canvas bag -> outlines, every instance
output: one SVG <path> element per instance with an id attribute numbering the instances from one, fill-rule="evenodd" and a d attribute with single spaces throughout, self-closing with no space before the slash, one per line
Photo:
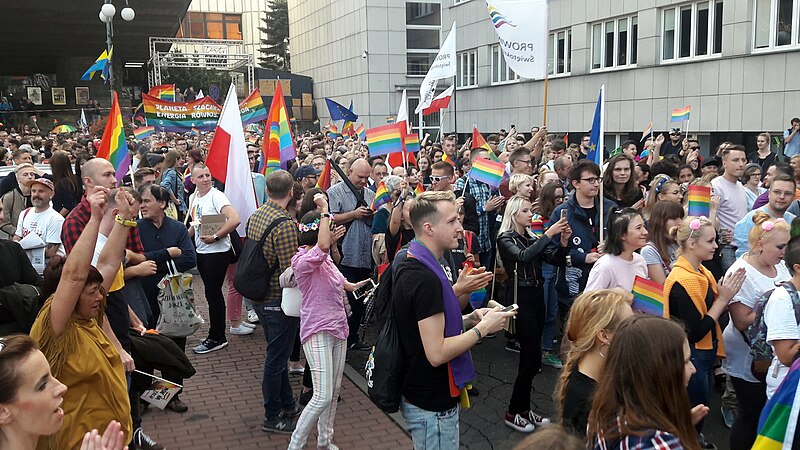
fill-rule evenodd
<path id="1" fill-rule="evenodd" d="M 158 296 L 159 305 L 161 312 L 156 329 L 159 333 L 169 337 L 180 338 L 194 334 L 204 321 L 194 306 L 194 298 L 192 284 L 192 275 L 187 273 L 179 273 L 173 261 L 168 260 L 167 265 L 169 272 L 158 284 L 159 291 Z"/>

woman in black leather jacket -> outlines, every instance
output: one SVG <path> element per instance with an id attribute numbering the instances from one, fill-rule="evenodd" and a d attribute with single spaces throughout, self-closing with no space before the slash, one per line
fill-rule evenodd
<path id="1" fill-rule="evenodd" d="M 507 204 L 497 240 L 497 246 L 505 269 L 509 275 L 509 285 L 506 291 L 506 305 L 517 303 L 519 307 L 517 317 L 517 337 L 520 344 L 520 360 L 517 375 L 505 419 L 506 425 L 518 431 L 528 433 L 534 431 L 536 427 L 548 424 L 550 420 L 541 416 L 530 410 L 530 397 L 533 379 L 541 367 L 541 339 L 545 316 L 544 292 L 543 288 L 544 282 L 541 269 L 542 260 L 556 266 L 565 265 L 571 231 L 566 219 L 562 219 L 552 225 L 542 236 L 538 238 L 531 233 L 530 226 L 533 215 L 531 202 L 527 198 L 516 196 L 511 198 Z M 552 237 L 560 234 L 561 246 L 548 248 Z"/>

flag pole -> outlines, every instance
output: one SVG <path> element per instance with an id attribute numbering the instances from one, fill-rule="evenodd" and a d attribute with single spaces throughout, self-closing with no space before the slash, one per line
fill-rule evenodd
<path id="1" fill-rule="evenodd" d="M 543 126 L 546 127 L 547 125 L 547 117 L 548 95 L 548 82 L 549 78 L 546 74 L 544 81 L 544 90 L 543 113 Z"/>
<path id="2" fill-rule="evenodd" d="M 453 93 L 452 97 L 453 101 L 454 119 L 454 132 L 457 136 L 458 133 L 457 128 L 457 114 L 456 103 L 457 79 L 458 73 L 453 78 Z M 440 120 L 440 133 L 441 131 L 441 125 L 443 121 L 444 115 L 443 113 Z"/>

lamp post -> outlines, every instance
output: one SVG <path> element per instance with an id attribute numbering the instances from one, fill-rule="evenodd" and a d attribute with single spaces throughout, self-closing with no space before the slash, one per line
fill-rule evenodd
<path id="1" fill-rule="evenodd" d="M 106 34 L 107 54 L 109 59 L 108 64 L 108 80 L 111 98 L 113 99 L 114 89 L 113 58 L 112 50 L 113 46 L 113 18 L 116 13 L 116 9 L 111 0 L 105 0 L 101 8 L 99 15 L 100 20 L 106 24 Z M 126 6 L 121 10 L 121 17 L 126 21 L 132 21 L 135 16 L 134 10 L 128 6 L 128 0 L 125 1 Z"/>

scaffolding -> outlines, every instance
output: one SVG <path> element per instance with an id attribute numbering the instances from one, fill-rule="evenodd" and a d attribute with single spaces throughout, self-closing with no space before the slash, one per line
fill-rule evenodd
<path id="1" fill-rule="evenodd" d="M 247 91 L 238 95 L 245 95 L 254 89 L 254 60 L 253 55 L 247 52 L 242 40 L 226 40 L 182 38 L 149 37 L 150 58 L 148 64 L 148 88 L 162 84 L 162 70 L 169 67 L 211 69 L 230 73 L 235 86 L 242 86 L 243 78 L 247 78 Z"/>

